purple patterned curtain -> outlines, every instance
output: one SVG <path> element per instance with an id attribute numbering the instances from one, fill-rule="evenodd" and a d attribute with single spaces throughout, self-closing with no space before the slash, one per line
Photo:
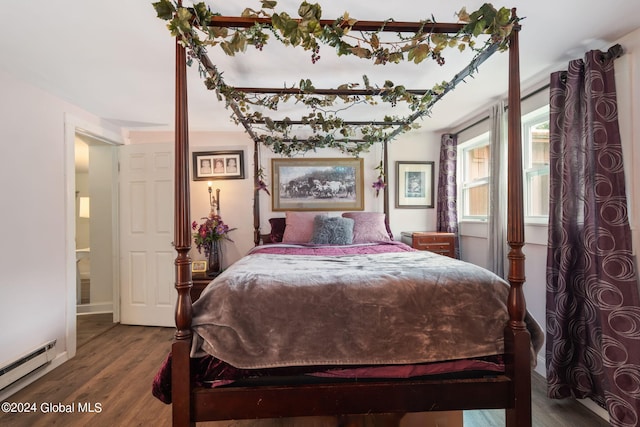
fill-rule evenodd
<path id="1" fill-rule="evenodd" d="M 456 258 L 460 258 L 460 248 L 458 236 L 457 203 L 456 166 L 457 168 L 457 135 L 451 134 L 443 134 L 441 137 L 441 145 L 437 197 L 437 231 L 444 232 L 455 233 L 455 250 Z"/>
<path id="2" fill-rule="evenodd" d="M 613 60 L 598 50 L 587 53 L 584 60 L 571 60 L 568 71 L 551 74 L 550 97 L 550 206 L 547 266 L 547 339 L 546 350 L 548 395 L 552 398 L 590 398 L 608 410 L 612 426 L 640 426 L 640 301 L 628 222 L 622 152 L 618 124 Z"/>

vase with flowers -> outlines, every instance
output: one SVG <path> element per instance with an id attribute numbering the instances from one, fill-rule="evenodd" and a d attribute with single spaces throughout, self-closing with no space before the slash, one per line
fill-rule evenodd
<path id="1" fill-rule="evenodd" d="M 378 197 L 379 195 L 380 190 L 384 190 L 386 186 L 385 178 L 383 161 L 381 160 L 379 165 L 375 168 L 374 169 L 378 171 L 379 174 L 377 179 L 372 185 L 375 191 L 375 196 Z"/>
<path id="2" fill-rule="evenodd" d="M 202 222 L 199 224 L 195 221 L 192 222 L 193 238 L 199 253 L 203 251 L 208 260 L 207 275 L 211 277 L 218 275 L 221 270 L 222 255 L 220 243 L 224 240 L 233 242 L 227 234 L 236 228 L 231 228 L 225 224 L 220 216 L 213 212 L 207 217 L 202 218 Z"/>

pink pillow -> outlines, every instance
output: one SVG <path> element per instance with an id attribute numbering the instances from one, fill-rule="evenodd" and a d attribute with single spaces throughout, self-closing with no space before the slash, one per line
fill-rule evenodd
<path id="1" fill-rule="evenodd" d="M 390 241 L 392 240 L 385 224 L 385 214 L 376 212 L 348 212 L 342 214 L 343 217 L 352 219 L 355 221 L 353 233 L 353 243 L 368 243 L 382 241 Z"/>
<path id="2" fill-rule="evenodd" d="M 313 234 L 315 217 L 319 215 L 326 216 L 326 214 L 320 214 L 316 212 L 286 212 L 286 225 L 282 241 L 284 243 L 308 243 L 311 239 Z"/>

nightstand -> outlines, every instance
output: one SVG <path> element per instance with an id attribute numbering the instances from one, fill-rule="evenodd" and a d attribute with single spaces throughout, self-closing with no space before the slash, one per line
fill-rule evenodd
<path id="1" fill-rule="evenodd" d="M 202 273 L 192 273 L 192 279 L 193 285 L 190 292 L 192 302 L 195 302 L 200 296 L 205 287 L 215 278 L 213 277 L 209 277 Z"/>
<path id="2" fill-rule="evenodd" d="M 401 232 L 401 241 L 406 244 L 416 249 L 428 251 L 455 258 L 455 233 L 437 232 L 433 232 Z"/>

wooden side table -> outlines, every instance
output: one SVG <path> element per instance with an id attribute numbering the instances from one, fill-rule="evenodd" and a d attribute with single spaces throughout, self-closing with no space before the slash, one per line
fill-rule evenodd
<path id="1" fill-rule="evenodd" d="M 195 302 L 200 296 L 205 287 L 215 278 L 213 277 L 209 277 L 202 273 L 192 273 L 192 279 L 193 285 L 191 289 L 190 294 L 192 302 Z"/>
<path id="2" fill-rule="evenodd" d="M 406 244 L 416 249 L 428 251 L 455 258 L 455 233 L 437 232 L 429 231 L 427 232 L 401 232 L 401 241 Z"/>

